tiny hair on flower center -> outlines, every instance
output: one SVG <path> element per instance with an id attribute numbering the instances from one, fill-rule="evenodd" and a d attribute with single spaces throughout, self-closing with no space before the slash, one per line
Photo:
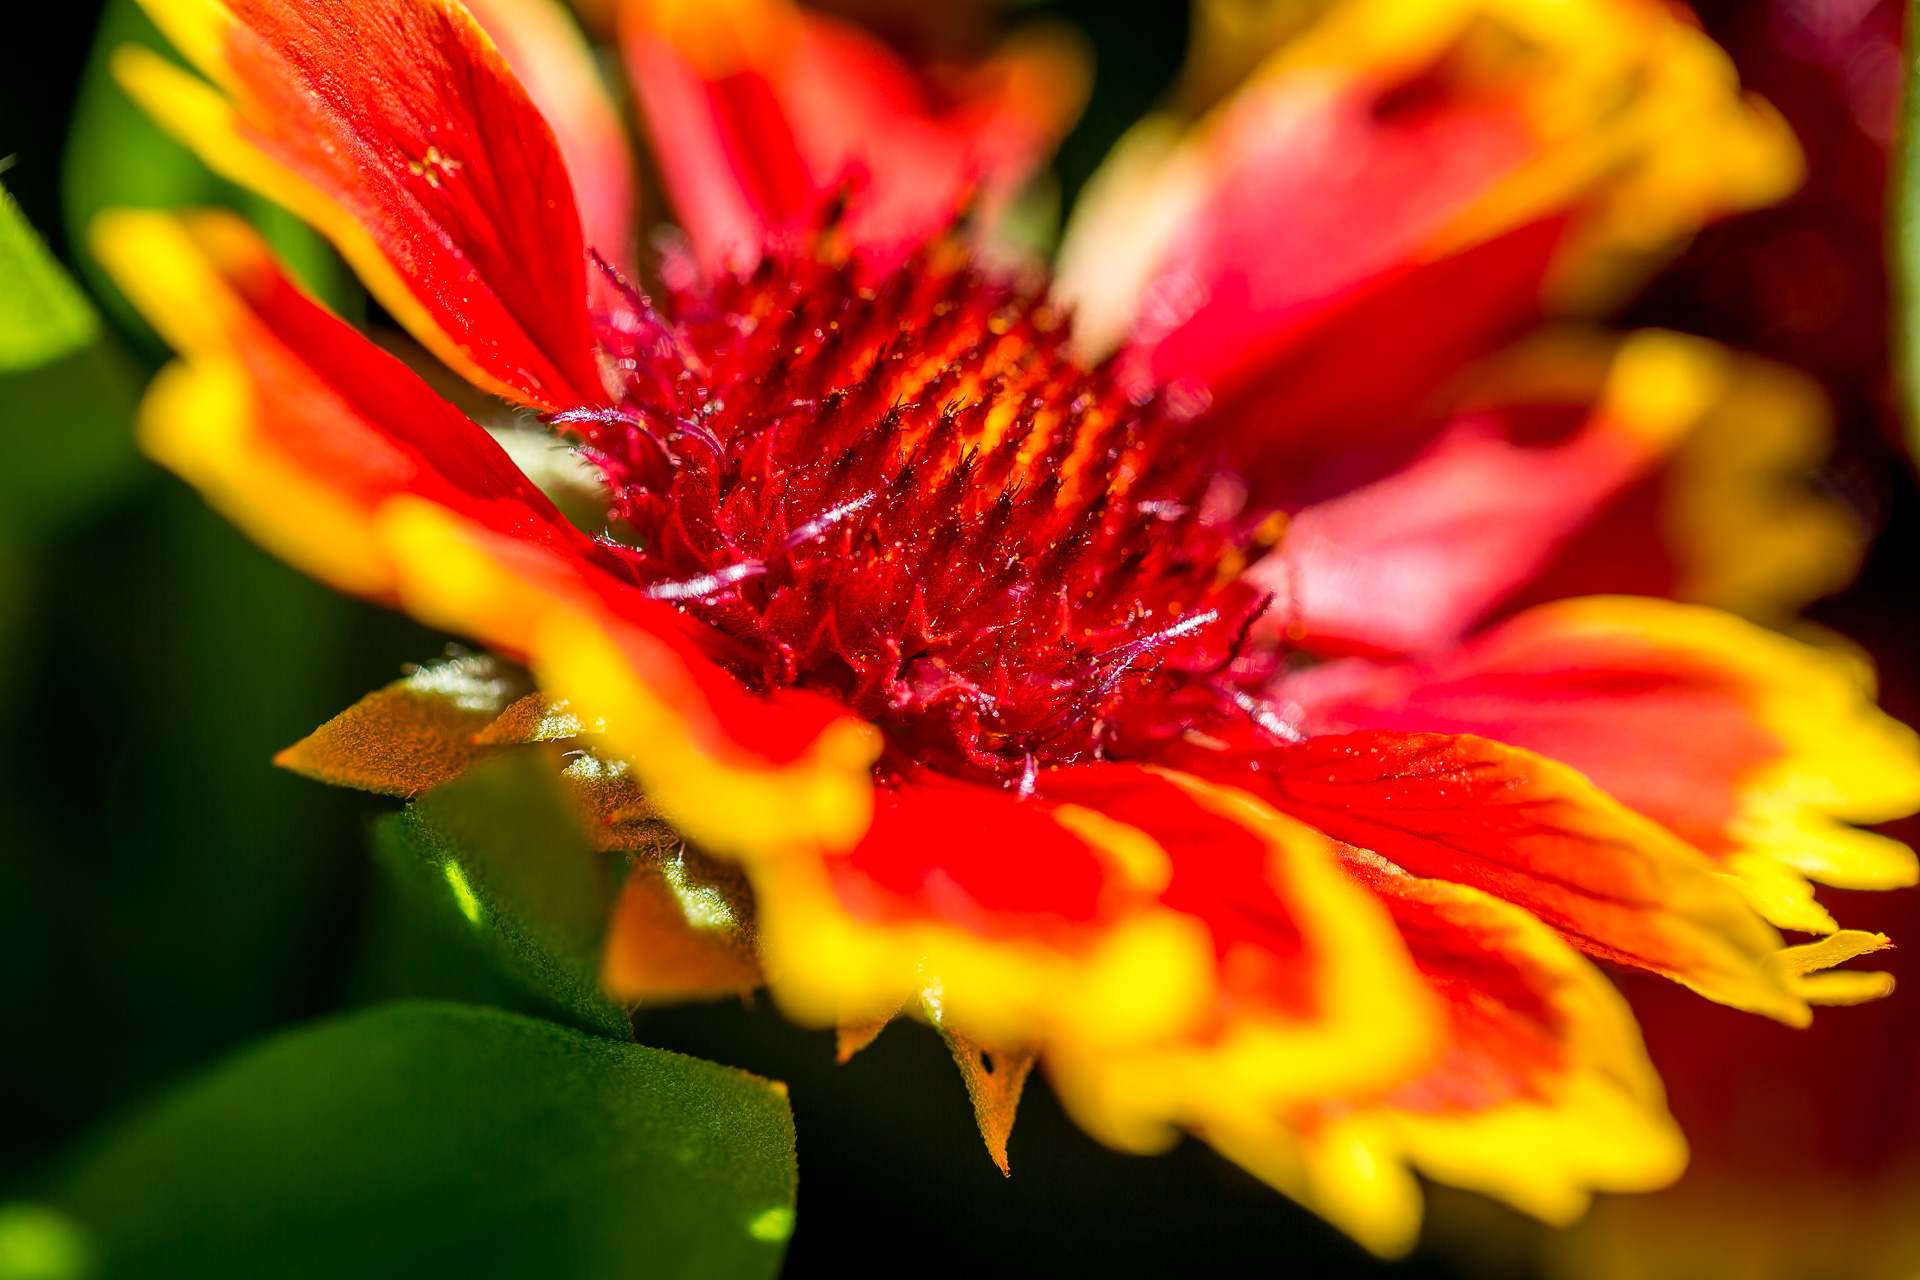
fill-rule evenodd
<path id="1" fill-rule="evenodd" d="M 915 763 L 1017 786 L 1041 765 L 1102 758 L 1114 738 L 1113 712 L 1150 688 L 1232 706 L 1267 665 L 1243 654 L 1247 630 L 1266 602 L 1236 580 L 1251 532 L 1241 484 L 1207 449 L 1173 396 L 1128 396 L 1103 369 L 1085 369 L 1069 356 L 1066 319 L 1035 292 L 985 276 L 955 243 L 941 241 L 877 280 L 813 247 L 770 251 L 753 272 L 647 297 L 603 266 L 612 301 L 597 324 L 618 403 L 552 413 L 549 422 L 576 435 L 610 488 L 609 530 L 637 582 L 711 628 L 713 656 L 754 688 L 801 687 L 831 694 L 885 731 L 892 768 Z"/>

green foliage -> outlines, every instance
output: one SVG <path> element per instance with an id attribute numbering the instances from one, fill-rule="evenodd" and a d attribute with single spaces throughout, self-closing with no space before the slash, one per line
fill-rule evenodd
<path id="1" fill-rule="evenodd" d="M 164 353 L 162 344 L 93 260 L 86 248 L 88 226 L 99 211 L 117 205 L 164 208 L 219 204 L 235 208 L 258 227 L 306 287 L 342 313 L 356 316 L 365 306 L 359 288 L 326 241 L 288 211 L 211 173 L 193 154 L 162 131 L 118 87 L 107 68 L 111 53 L 124 44 L 142 44 L 171 56 L 171 48 L 132 0 L 107 0 L 71 119 L 62 180 L 67 235 L 80 273 L 115 323 L 153 357 Z"/>
<path id="2" fill-rule="evenodd" d="M 101 1140 L 47 1192 L 46 1203 L 80 1223 L 99 1261 L 98 1279 L 233 1276 L 270 1280 L 443 1276 L 515 1278 L 764 1277 L 776 1274 L 792 1218 L 796 1181 L 792 1120 L 783 1087 L 744 1073 L 668 1052 L 611 1042 L 517 1015 L 455 1004 L 413 1003 L 385 1007 L 301 1029 L 256 1045 L 161 1099 Z"/>
<path id="3" fill-rule="evenodd" d="M 357 928 L 354 892 L 367 878 L 362 853 L 369 798 L 315 786 L 272 767 L 271 754 L 441 640 L 393 614 L 342 597 L 265 555 L 179 482 L 157 477 L 133 493 L 32 538 L 0 539 L 0 968 L 0 1040 L 0 1174 L 198 1062 L 333 1005 L 334 965 Z"/>
<path id="4" fill-rule="evenodd" d="M 0 375 L 0 528 L 0 534 L 37 534 L 59 527 L 121 493 L 147 470 L 133 450 L 130 420 L 138 392 L 138 376 L 119 347 L 106 338 L 101 338 L 33 367 Z"/>
<path id="5" fill-rule="evenodd" d="M 1906 59 L 1906 73 L 1900 129 L 1894 159 L 1889 227 L 1893 313 L 1890 318 L 1894 334 L 1893 366 L 1900 387 L 1909 450 L 1920 459 L 1920 79 L 1911 53 Z M 1912 0 L 1907 17 L 1907 31 L 1917 30 L 1912 24 L 1920 18 L 1920 0 Z"/>
<path id="6" fill-rule="evenodd" d="M 0 186 L 0 375 L 33 368 L 92 343 L 98 331 L 97 316 L 21 211 L 11 194 Z"/>
<path id="7" fill-rule="evenodd" d="M 28 1203 L 0 1205 L 0 1280 L 85 1280 L 93 1273 L 94 1259 L 82 1229 L 65 1215 L 44 1205 Z"/>
<path id="8" fill-rule="evenodd" d="M 438 893 L 484 938 L 510 971 L 577 1025 L 604 1035 L 630 1039 L 628 1013 L 601 993 L 598 971 L 601 938 L 614 898 L 610 860 L 590 847 L 558 779 L 558 765 L 547 748 L 531 748 L 506 754 L 427 794 L 400 814 L 383 819 L 376 830 L 376 849 L 400 871 L 425 870 L 438 884 Z"/>
<path id="9" fill-rule="evenodd" d="M 0 187 L 0 464 L 0 537 L 10 540 L 54 527 L 121 490 L 140 470 L 131 445 L 129 421 L 138 391 L 138 374 L 102 332 L 97 314 L 6 190 Z"/>

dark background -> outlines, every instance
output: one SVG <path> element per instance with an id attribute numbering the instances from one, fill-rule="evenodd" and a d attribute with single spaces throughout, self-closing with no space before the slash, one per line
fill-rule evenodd
<path id="1" fill-rule="evenodd" d="M 67 1147 L 165 1083 L 259 1035 L 328 1012 L 399 995 L 446 995 L 538 1011 L 452 924 L 398 895 L 366 852 L 366 826 L 389 805 L 274 771 L 268 757 L 411 662 L 436 656 L 446 638 L 318 587 L 254 549 L 177 481 L 131 456 L 117 414 L 149 368 L 136 341 L 110 359 L 86 452 L 91 470 L 46 512 L 0 514 L 0 1200 L 30 1192 Z M 918 1024 L 897 1024 L 848 1066 L 834 1066 L 830 1035 L 792 1029 L 762 1003 L 648 1012 L 637 1021 L 638 1037 L 788 1081 L 799 1125 L 802 1195 L 787 1275 L 1023 1275 L 1055 1273 L 1475 1276 L 1527 1276 L 1540 1230 L 1475 1198 L 1441 1192 L 1426 1246 L 1407 1263 L 1385 1266 L 1194 1141 L 1156 1160 L 1114 1155 L 1079 1134 L 1036 1076 L 1010 1144 L 1014 1177 L 1002 1180 L 982 1150 L 960 1082 L 939 1040 Z M 1912 587 L 1920 519 L 1889 406 L 1881 254 L 1884 151 L 1848 57 L 1783 45 L 1779 19 L 1757 3 L 1703 5 L 1703 19 L 1802 134 L 1815 166 L 1809 188 L 1787 206 L 1707 231 L 1623 318 L 1693 331 L 1793 362 L 1823 378 L 1842 412 L 1842 443 L 1825 478 L 1880 536 L 1858 585 L 1813 612 L 1874 652 L 1893 713 L 1920 720 L 1920 614 Z M 1878 1066 L 1832 1083 L 1859 1105 L 1816 1120 L 1815 1137 L 1870 1170 L 1897 1160 L 1915 1134 L 1913 1019 L 1903 1001 L 1823 1017 L 1823 1043 L 1633 983 L 1684 1125 L 1730 1125 L 1713 1073 L 1758 1056 L 1822 1072 L 1835 1044 L 1857 1047 Z M 8 70 L 0 79 L 0 156 L 17 156 L 3 180 L 58 252 L 71 260 L 60 205 L 61 149 L 100 7 L 80 2 L 7 18 Z M 1185 45 L 1184 6 L 1176 0 L 1067 0 L 1042 7 L 1077 21 L 1095 41 L 1099 70 L 1093 105 L 1058 161 L 1070 196 L 1121 130 L 1167 88 Z M 0 466 L 29 476 L 79 429 L 20 378 L 0 381 Z M 1920 934 L 1913 896 L 1830 895 L 1848 923 Z"/>

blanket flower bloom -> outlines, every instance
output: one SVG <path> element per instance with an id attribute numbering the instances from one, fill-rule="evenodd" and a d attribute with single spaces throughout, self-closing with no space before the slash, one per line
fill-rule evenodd
<path id="1" fill-rule="evenodd" d="M 619 38 L 684 237 L 664 243 L 650 293 L 635 284 L 632 165 L 584 44 L 546 0 L 142 0 L 193 69 L 129 48 L 115 62 L 123 87 L 219 172 L 285 203 L 329 236 L 387 312 L 442 364 L 571 441 L 596 513 L 583 533 L 518 464 L 528 433 L 488 434 L 400 361 L 306 296 L 232 217 L 115 211 L 96 224 L 96 252 L 184 359 L 158 376 L 141 414 L 144 445 L 266 546 L 312 574 L 526 663 L 537 693 L 468 658 L 379 691 L 282 757 L 316 777 L 411 794 L 512 743 L 563 741 L 605 848 L 632 849 L 636 821 L 665 820 L 687 843 L 666 860 L 634 857 L 603 957 L 607 990 L 633 1000 L 767 985 L 793 1018 L 838 1027 L 847 1053 L 905 1007 L 949 1037 L 999 1162 L 1021 1080 L 1037 1060 L 1081 1125 L 1111 1145 L 1149 1152 L 1189 1130 L 1385 1254 L 1409 1247 L 1420 1216 L 1415 1169 L 1565 1222 L 1598 1190 L 1646 1189 L 1676 1177 L 1685 1154 L 1627 1009 L 1592 961 L 1640 968 L 1780 1022 L 1885 993 L 1884 975 L 1829 969 L 1886 941 L 1837 927 L 1810 883 L 1889 888 L 1915 879 L 1906 848 L 1855 828 L 1920 806 L 1914 735 L 1876 711 L 1858 665 L 1707 605 L 1778 619 L 1847 572 L 1853 537 L 1821 497 L 1776 482 L 1818 437 L 1819 400 L 1793 374 L 1672 333 L 1612 337 L 1567 321 L 1707 219 L 1778 197 L 1798 178 L 1794 141 L 1701 33 L 1656 0 L 1349 0 L 1322 7 L 1233 85 L 1129 135 L 1074 217 L 1053 292 L 975 252 L 1077 112 L 1086 79 L 1075 45 L 1040 29 L 969 65 L 912 67 L 853 26 L 773 0 L 627 0 Z M 1693 449 L 1716 434 L 1748 445 L 1731 468 Z"/>

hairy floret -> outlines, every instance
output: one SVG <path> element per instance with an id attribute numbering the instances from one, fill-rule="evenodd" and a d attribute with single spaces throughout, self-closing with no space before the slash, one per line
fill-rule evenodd
<path id="1" fill-rule="evenodd" d="M 817 249 L 768 254 L 753 273 L 650 299 L 616 278 L 600 339 L 622 391 L 617 409 L 576 409 L 552 417 L 579 437 L 611 489 L 610 535 L 639 582 L 716 629 L 716 657 L 755 687 L 807 687 L 830 692 L 886 731 L 893 756 L 967 775 L 1019 780 L 1040 764 L 1099 758 L 1112 734 L 1110 712 L 1144 686 L 1216 686 L 1227 703 L 1252 673 L 1226 675 L 1260 599 L 1235 581 L 1249 532 L 1239 484 L 1165 398 L 1129 399 L 1103 369 L 1086 370 L 1068 355 L 1066 319 L 1035 294 L 984 276 L 959 249 L 943 243 L 874 282 Z"/>

